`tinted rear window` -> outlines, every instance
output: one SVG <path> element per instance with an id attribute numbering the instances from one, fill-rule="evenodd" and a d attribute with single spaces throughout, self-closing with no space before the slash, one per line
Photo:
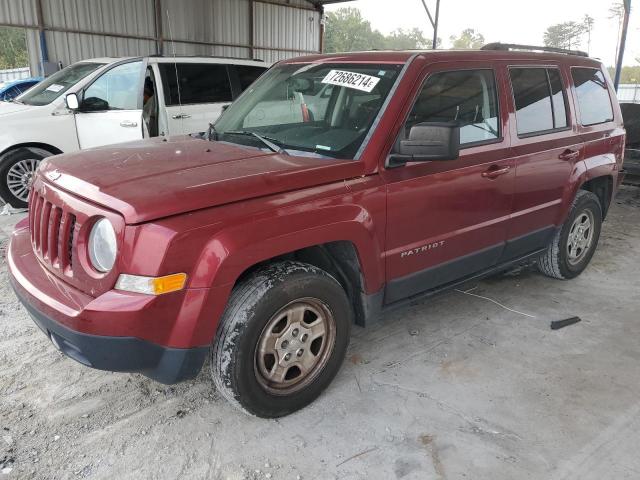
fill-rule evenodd
<path id="1" fill-rule="evenodd" d="M 584 68 L 572 68 L 572 75 L 575 87 L 580 117 L 581 125 L 592 125 L 607 122 L 613 120 L 613 112 L 607 84 L 601 71 L 596 69 Z"/>
<path id="2" fill-rule="evenodd" d="M 241 89 L 243 91 L 251 85 L 267 68 L 262 67 L 252 66 L 246 66 L 238 65 L 234 68 L 236 68 Z"/>
<path id="3" fill-rule="evenodd" d="M 159 67 L 161 72 L 164 89 L 165 102 L 167 106 L 183 104 L 199 104 L 223 102 L 232 102 L 231 87 L 226 65 L 222 64 L 210 64 L 180 63 L 176 65 L 172 63 L 161 63 Z"/>

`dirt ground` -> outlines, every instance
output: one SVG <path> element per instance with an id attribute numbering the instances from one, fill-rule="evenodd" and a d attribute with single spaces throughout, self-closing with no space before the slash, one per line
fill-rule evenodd
<path id="1" fill-rule="evenodd" d="M 100 478 L 316 479 L 611 479 L 640 478 L 640 315 L 640 188 L 625 187 L 620 193 L 604 227 L 598 251 L 586 273 L 571 282 L 554 281 L 529 270 L 480 282 L 470 295 L 454 291 L 388 315 L 382 322 L 364 330 L 356 327 L 345 364 L 331 387 L 313 405 L 289 417 L 270 421 L 247 417 L 220 399 L 208 377 L 208 366 L 195 381 L 175 386 L 163 386 L 139 375 L 117 374 L 87 369 L 57 352 L 20 306 L 8 285 L 4 252 L 0 264 L 0 479 L 37 478 L 49 479 Z M 22 215 L 0 216 L 0 235 L 3 253 L 12 227 Z M 578 315 L 582 322 L 556 331 L 549 330 L 549 321 Z M 490 298 L 513 310 L 509 310 L 479 296 Z"/>

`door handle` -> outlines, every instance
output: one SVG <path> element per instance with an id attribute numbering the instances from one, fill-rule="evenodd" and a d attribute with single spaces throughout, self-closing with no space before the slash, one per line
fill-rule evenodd
<path id="1" fill-rule="evenodd" d="M 493 166 L 481 174 L 482 178 L 494 179 L 502 175 L 506 174 L 510 171 L 511 167 L 509 166 L 501 167 Z"/>
<path id="2" fill-rule="evenodd" d="M 138 123 L 134 121 L 129 120 L 125 120 L 121 122 L 120 125 L 122 127 L 128 128 L 137 127 Z"/>
<path id="3" fill-rule="evenodd" d="M 171 116 L 173 117 L 171 118 L 175 119 L 186 119 L 191 118 L 191 115 L 185 114 L 179 114 Z"/>
<path id="4" fill-rule="evenodd" d="M 577 159 L 581 153 L 577 150 L 568 149 L 558 155 L 558 159 L 568 161 Z"/>

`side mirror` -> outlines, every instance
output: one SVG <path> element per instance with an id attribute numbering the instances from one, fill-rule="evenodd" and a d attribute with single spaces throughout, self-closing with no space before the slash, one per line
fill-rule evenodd
<path id="1" fill-rule="evenodd" d="M 79 101 L 78 97 L 76 93 L 71 93 L 66 95 L 65 100 L 67 108 L 71 110 L 75 111 L 79 109 Z"/>
<path id="2" fill-rule="evenodd" d="M 404 165 L 408 162 L 456 160 L 459 156 L 460 142 L 460 125 L 456 122 L 424 122 L 413 126 L 410 131 L 408 139 L 400 141 L 396 148 L 396 152 L 392 153 L 389 158 L 388 166 L 393 167 Z"/>

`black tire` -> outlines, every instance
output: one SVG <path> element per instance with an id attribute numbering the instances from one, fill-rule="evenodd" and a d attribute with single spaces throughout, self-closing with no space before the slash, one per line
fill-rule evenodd
<path id="1" fill-rule="evenodd" d="M 11 189 L 9 185 L 10 173 L 15 165 L 24 161 L 35 161 L 36 169 L 42 159 L 53 155 L 52 153 L 40 148 L 32 147 L 26 147 L 13 150 L 3 155 L 0 160 L 0 197 L 8 204 L 15 208 L 26 208 L 27 204 L 26 197 L 21 194 L 22 198 L 18 197 Z M 17 180 L 14 176 L 12 179 Z"/>
<path id="2" fill-rule="evenodd" d="M 589 191 L 579 190 L 571 206 L 568 216 L 561 229 L 558 230 L 549 246 L 539 259 L 538 264 L 539 271 L 548 276 L 559 279 L 569 279 L 577 277 L 588 265 L 596 249 L 601 230 L 602 220 L 602 207 L 597 196 Z M 568 250 L 569 237 L 575 221 L 585 215 L 593 219 L 593 229 L 591 241 L 578 258 L 571 260 Z"/>
<path id="3" fill-rule="evenodd" d="M 218 328 L 218 332 L 211 350 L 211 373 L 218 391 L 235 406 L 249 414 L 265 418 L 273 418 L 283 416 L 303 408 L 316 399 L 335 377 L 343 362 L 348 344 L 352 319 L 352 312 L 346 293 L 336 279 L 326 272 L 311 265 L 292 261 L 274 263 L 257 271 L 234 287 Z M 323 365 L 314 376 L 307 377 L 308 384 L 303 383 L 298 391 L 286 394 L 268 391 L 259 379 L 258 357 L 256 353 L 267 327 L 281 310 L 294 302 L 312 297 L 319 300 L 329 309 L 334 321 L 335 328 L 331 351 L 327 350 Z"/>

